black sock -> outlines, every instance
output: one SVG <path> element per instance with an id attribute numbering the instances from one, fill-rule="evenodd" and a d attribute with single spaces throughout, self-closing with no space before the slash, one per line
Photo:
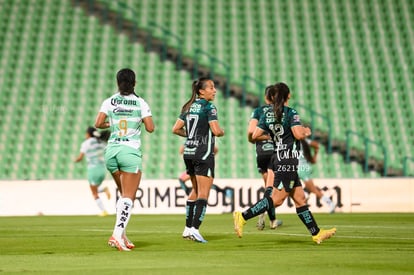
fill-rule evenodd
<path id="1" fill-rule="evenodd" d="M 265 196 L 264 198 L 259 201 L 254 205 L 242 213 L 243 218 L 246 220 L 250 219 L 263 213 L 273 208 L 273 201 L 271 197 Z"/>
<path id="2" fill-rule="evenodd" d="M 320 230 L 316 222 L 313 217 L 312 213 L 311 212 L 308 208 L 308 206 L 303 206 L 296 209 L 297 214 L 301 220 L 305 225 L 309 231 L 313 236 L 318 234 Z"/>
<path id="3" fill-rule="evenodd" d="M 178 179 L 181 187 L 185 192 L 187 196 L 190 194 L 191 190 L 189 190 L 189 189 L 186 185 L 184 181 L 180 179 Z"/>
<path id="4" fill-rule="evenodd" d="M 275 207 L 272 206 L 267 212 L 268 214 L 269 220 L 271 220 L 271 221 L 276 219 Z M 272 197 L 273 187 L 269 186 L 271 187 L 266 187 L 264 195 L 268 197 Z"/>
<path id="5" fill-rule="evenodd" d="M 275 207 L 273 207 L 267 211 L 269 219 L 269 220 L 274 221 L 272 220 L 276 220 L 276 214 Z"/>
<path id="6" fill-rule="evenodd" d="M 197 199 L 195 202 L 194 212 L 194 216 L 192 222 L 192 227 L 199 229 L 200 226 L 204 218 L 207 206 L 207 200 L 203 199 Z"/>
<path id="7" fill-rule="evenodd" d="M 271 187 L 266 187 L 265 191 L 264 196 L 271 197 L 272 196 L 273 188 L 274 187 L 269 186 Z"/>
<path id="8" fill-rule="evenodd" d="M 186 227 L 190 227 L 189 228 L 193 225 L 192 224 L 194 213 L 194 211 L 195 201 L 187 201 L 186 204 Z"/>

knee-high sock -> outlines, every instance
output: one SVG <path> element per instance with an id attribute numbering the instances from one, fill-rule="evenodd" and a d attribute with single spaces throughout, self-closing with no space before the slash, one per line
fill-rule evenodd
<path id="1" fill-rule="evenodd" d="M 332 201 L 328 196 L 325 195 L 324 194 L 321 198 L 322 201 L 329 206 L 334 203 Z"/>
<path id="2" fill-rule="evenodd" d="M 192 225 L 194 214 L 195 201 L 191 201 L 189 199 L 186 203 L 186 227 L 189 227 L 189 229 Z"/>
<path id="3" fill-rule="evenodd" d="M 190 195 L 191 189 L 186 186 L 185 181 L 184 181 L 180 178 L 178 179 L 181 187 L 185 192 L 188 197 L 189 193 Z"/>
<path id="4" fill-rule="evenodd" d="M 192 223 L 192 227 L 199 229 L 200 226 L 204 218 L 207 206 L 207 200 L 205 199 L 197 199 L 195 202 L 194 211 L 193 209 L 194 215 Z"/>
<path id="5" fill-rule="evenodd" d="M 97 200 L 96 198 L 95 201 L 97 205 L 101 211 L 106 211 L 102 201 L 98 196 Z"/>
<path id="6" fill-rule="evenodd" d="M 127 198 L 120 198 L 117 205 L 116 221 L 114 229 L 113 234 L 116 237 L 121 238 L 121 237 L 126 229 L 127 226 L 130 219 L 133 203 L 131 199 Z"/>
<path id="7" fill-rule="evenodd" d="M 276 220 L 276 214 L 275 207 L 270 207 L 272 208 L 267 211 L 269 219 L 269 220 L 274 221 L 272 220 Z"/>
<path id="8" fill-rule="evenodd" d="M 301 220 L 305 225 L 309 231 L 312 235 L 316 235 L 318 234 L 320 229 L 319 228 L 311 212 L 308 208 L 308 206 L 303 206 L 296 209 L 297 214 Z"/>
<path id="9" fill-rule="evenodd" d="M 270 221 L 276 220 L 276 213 L 275 208 L 272 202 L 272 206 L 267 210 L 268 216 Z M 266 187 L 265 192 L 265 196 L 270 197 L 272 197 L 273 187 L 269 186 L 271 187 Z"/>
<path id="10" fill-rule="evenodd" d="M 263 213 L 266 211 L 269 211 L 272 207 L 273 209 L 273 201 L 271 197 L 267 196 L 266 196 L 260 200 L 255 204 L 251 207 L 242 213 L 243 218 L 246 220 L 250 219 Z"/>

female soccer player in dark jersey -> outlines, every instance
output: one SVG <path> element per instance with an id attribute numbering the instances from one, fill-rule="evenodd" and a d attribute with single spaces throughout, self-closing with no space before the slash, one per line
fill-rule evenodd
<path id="1" fill-rule="evenodd" d="M 192 98 L 183 105 L 180 115 L 172 129 L 173 133 L 180 136 L 186 137 L 186 141 L 184 145 L 184 150 L 183 157 L 187 172 L 190 176 L 192 184 L 192 191 L 188 197 L 186 209 L 186 225 L 182 237 L 192 239 L 199 242 L 207 242 L 199 232 L 199 228 L 204 218 L 206 210 L 208 197 L 213 184 L 215 163 L 214 155 L 215 137 L 219 137 L 224 135 L 224 130 L 220 127 L 217 116 L 217 110 L 215 106 L 211 101 L 215 99 L 216 91 L 213 81 L 207 78 L 201 78 L 192 84 Z"/>
<path id="2" fill-rule="evenodd" d="M 265 114 L 268 110 L 273 108 L 271 104 L 272 100 L 269 91 L 272 86 L 268 86 L 265 90 L 265 104 L 254 109 L 252 113 L 251 118 L 248 125 L 248 138 L 249 142 L 254 143 L 256 150 L 256 160 L 258 172 L 261 174 L 264 181 L 265 187 L 266 185 L 268 173 L 267 172 L 267 168 L 273 154 L 274 146 L 272 141 L 269 136 L 263 135 L 262 137 L 264 140 L 253 141 L 252 137 L 253 133 L 256 128 L 261 116 Z M 269 220 L 271 229 L 276 229 L 278 226 L 282 225 L 282 221 L 276 219 L 276 214 L 275 209 L 273 206 L 268 213 Z M 265 213 L 260 214 L 260 215 L 256 226 L 258 230 L 263 230 L 265 227 Z"/>
<path id="3" fill-rule="evenodd" d="M 300 118 L 297 111 L 287 106 L 288 101 L 290 97 L 290 91 L 287 85 L 283 83 L 276 83 L 270 90 L 272 98 L 273 109 L 268 110 L 261 118 L 252 136 L 252 140 L 256 141 L 261 139 L 262 136 L 269 133 L 274 145 L 274 152 L 268 168 L 268 180 L 264 198 L 242 213 L 237 211 L 233 213 L 234 221 L 234 228 L 238 236 L 242 237 L 243 231 L 243 227 L 246 221 L 274 207 L 280 206 L 289 195 L 295 203 L 296 211 L 299 217 L 312 235 L 312 240 L 318 244 L 335 234 L 337 228 L 333 228 L 328 230 L 320 229 L 306 203 L 305 195 L 297 173 L 298 162 L 300 143 L 299 141 L 311 135 L 310 129 L 301 125 Z M 272 200 L 272 192 L 276 193 Z"/>

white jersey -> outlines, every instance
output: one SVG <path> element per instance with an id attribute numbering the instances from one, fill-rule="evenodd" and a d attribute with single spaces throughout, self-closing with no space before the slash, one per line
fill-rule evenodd
<path id="1" fill-rule="evenodd" d="M 97 139 L 92 137 L 84 141 L 81 145 L 80 152 L 84 154 L 88 165 L 88 169 L 90 167 L 94 167 L 100 165 L 104 165 L 104 150 L 106 146 L 106 143 L 102 141 L 98 141 Z"/>
<path id="2" fill-rule="evenodd" d="M 139 149 L 141 145 L 141 138 L 140 140 L 142 119 L 146 117 L 152 116 L 149 105 L 141 98 L 133 94 L 127 96 L 123 96 L 118 93 L 105 100 L 102 104 L 100 111 L 106 114 L 109 120 L 111 134 L 108 141 L 108 146 L 119 145 L 126 145 L 136 149 Z"/>

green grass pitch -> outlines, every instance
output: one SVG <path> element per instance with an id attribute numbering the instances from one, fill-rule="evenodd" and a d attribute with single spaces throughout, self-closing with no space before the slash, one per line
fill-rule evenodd
<path id="1" fill-rule="evenodd" d="M 245 227 L 243 238 L 239 239 L 234 233 L 231 214 L 214 215 L 207 213 L 200 231 L 209 243 L 203 244 L 182 239 L 181 235 L 184 225 L 184 215 L 133 215 L 128 226 L 128 236 L 137 246 L 132 252 L 121 252 L 107 246 L 107 240 L 111 235 L 115 219 L 114 215 L 105 217 L 91 216 L 45 216 L 23 217 L 0 217 L 0 274 L 22 273 L 51 274 L 220 274 L 393 274 L 414 274 L 414 215 L 410 213 L 404 214 L 314 214 L 320 228 L 337 227 L 337 235 L 319 245 L 314 244 L 306 229 L 295 214 L 279 214 L 278 218 L 283 220 L 284 224 L 275 230 L 270 230 L 267 225 L 264 231 L 258 231 L 255 226 L 257 219 L 249 220 Z"/>

